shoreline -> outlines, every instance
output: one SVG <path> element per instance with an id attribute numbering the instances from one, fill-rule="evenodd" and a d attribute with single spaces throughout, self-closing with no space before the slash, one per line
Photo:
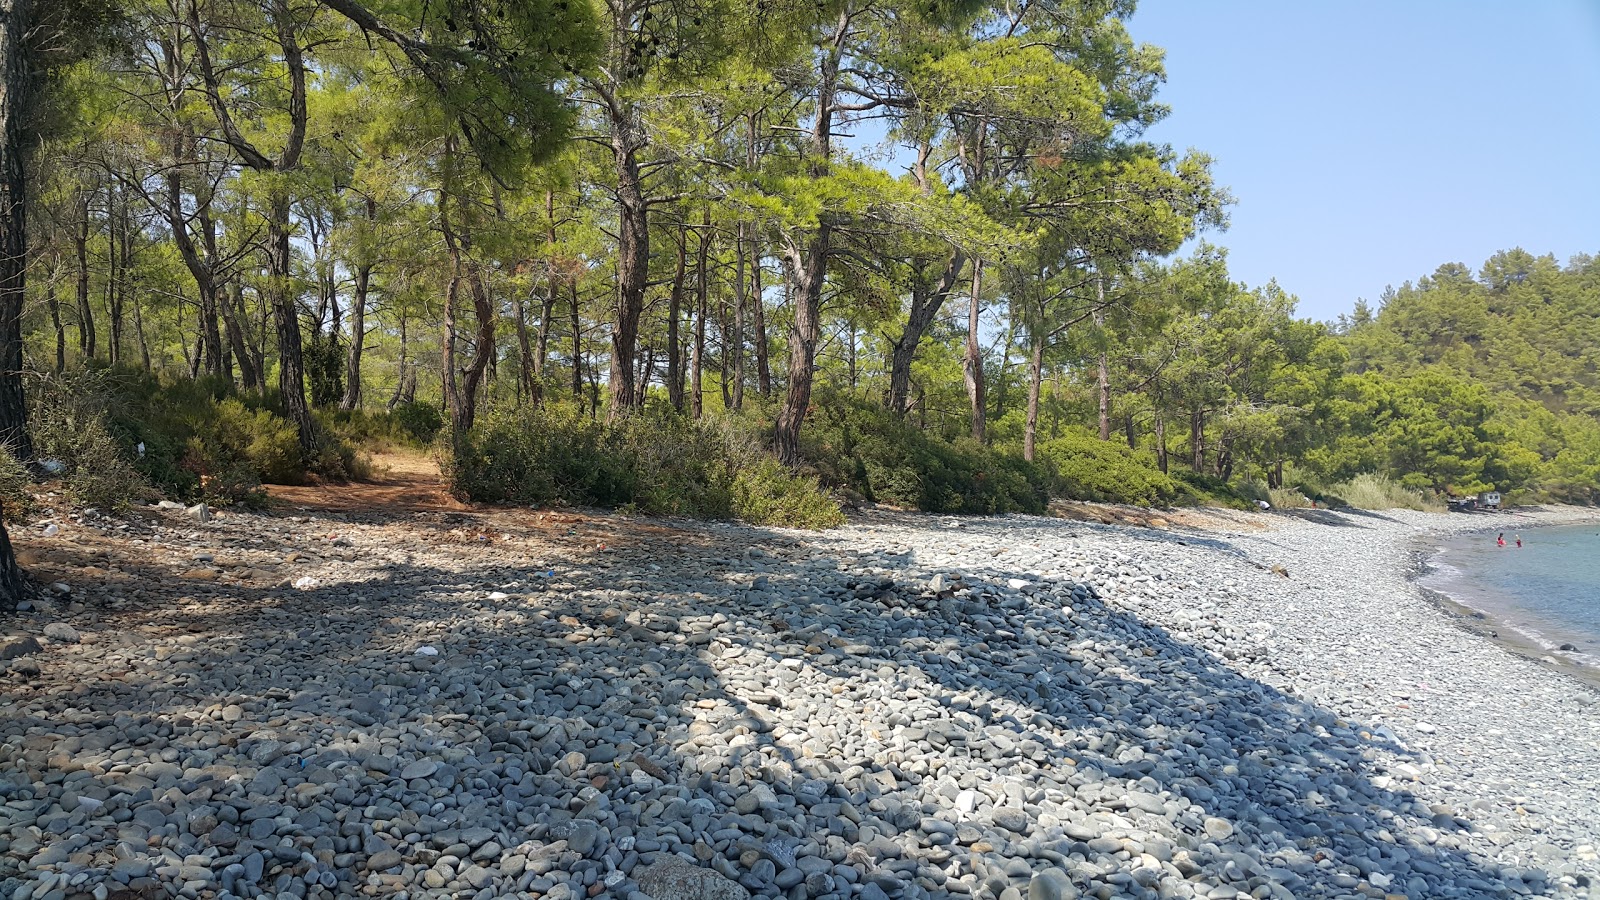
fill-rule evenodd
<path id="1" fill-rule="evenodd" d="M 1512 655 L 1529 661 L 1552 672 L 1572 677 L 1594 690 L 1600 691 L 1600 668 L 1568 657 L 1567 652 L 1547 646 L 1537 637 L 1477 606 L 1444 590 L 1424 584 L 1423 580 L 1440 569 L 1433 561 L 1442 551 L 1434 541 L 1476 534 L 1489 535 L 1506 529 L 1497 525 L 1479 528 L 1428 530 L 1414 538 L 1407 552 L 1411 561 L 1407 579 L 1452 624 L 1466 633 L 1485 639 Z M 1600 520 L 1600 512 L 1577 513 L 1582 507 L 1539 507 L 1537 511 L 1553 513 L 1554 520 L 1518 524 L 1519 528 L 1530 530 L 1569 526 Z M 1519 606 L 1518 598 L 1509 594 L 1502 594 L 1511 606 Z"/>

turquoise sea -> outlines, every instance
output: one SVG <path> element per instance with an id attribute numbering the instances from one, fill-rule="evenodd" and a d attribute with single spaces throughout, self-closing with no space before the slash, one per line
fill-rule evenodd
<path id="1" fill-rule="evenodd" d="M 1432 569 L 1418 583 L 1444 594 L 1552 650 L 1568 642 L 1578 648 L 1576 653 L 1561 654 L 1582 663 L 1600 666 L 1600 524 L 1518 529 L 1509 521 L 1504 532 L 1506 548 L 1496 546 L 1496 533 L 1462 535 L 1442 540 L 1427 561 Z M 1524 543 L 1520 550 L 1515 543 L 1519 535 Z"/>

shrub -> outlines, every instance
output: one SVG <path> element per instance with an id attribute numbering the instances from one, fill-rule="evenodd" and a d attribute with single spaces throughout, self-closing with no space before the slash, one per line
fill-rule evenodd
<path id="1" fill-rule="evenodd" d="M 1281 509 L 1292 509 L 1309 508 L 1314 506 L 1314 502 L 1298 489 L 1288 488 L 1271 488 L 1268 493 L 1268 501 L 1273 507 Z"/>
<path id="2" fill-rule="evenodd" d="M 824 397 L 818 401 L 818 414 L 805 433 L 805 455 L 816 465 L 826 483 L 852 488 L 872 501 L 929 512 L 987 514 L 1015 512 L 1043 513 L 1049 500 L 1049 478 L 1046 468 L 1024 461 L 1019 455 L 962 438 L 950 441 L 921 430 L 880 407 L 845 397 Z"/>
<path id="3" fill-rule="evenodd" d="M 431 445 L 444 425 L 444 419 L 439 409 L 432 405 L 413 401 L 397 405 L 390 415 L 401 432 L 408 436 L 414 443 L 424 446 Z"/>
<path id="4" fill-rule="evenodd" d="M 788 524 L 816 527 L 838 523 L 838 508 L 811 480 L 779 474 L 770 467 L 783 468 L 758 448 L 731 421 L 695 423 L 674 414 L 643 411 L 614 424 L 597 423 L 572 406 L 549 404 L 532 410 L 504 411 L 488 415 L 454 447 L 448 466 L 456 491 L 471 499 L 486 502 L 607 507 L 658 515 L 681 515 L 702 518 L 745 518 L 759 524 Z"/>
<path id="5" fill-rule="evenodd" d="M 30 436 L 38 459 L 58 461 L 63 467 L 63 483 L 69 495 L 79 503 L 109 510 L 121 510 L 154 495 L 151 486 L 129 460 L 129 455 L 118 444 L 108 426 L 108 397 L 73 381 L 57 380 L 44 383 L 29 422 Z"/>
<path id="6" fill-rule="evenodd" d="M 737 473 L 732 486 L 733 509 L 736 517 L 751 524 L 795 528 L 821 529 L 842 525 L 845 519 L 839 505 L 822 491 L 816 478 L 796 475 L 774 458 L 766 457 Z"/>
<path id="7" fill-rule="evenodd" d="M 35 498 L 32 490 L 33 479 L 25 465 L 4 446 L 0 446 L 0 518 L 7 522 L 25 521 L 35 508 Z"/>
<path id="8" fill-rule="evenodd" d="M 1156 467 L 1153 457 L 1115 441 L 1105 441 L 1087 433 L 1072 432 L 1041 444 L 1037 452 L 1054 468 L 1056 490 L 1060 495 L 1071 499 L 1123 503 L 1145 506 L 1171 506 L 1190 495 L 1175 481 Z"/>
<path id="9" fill-rule="evenodd" d="M 226 379 L 206 377 L 165 382 L 146 372 L 98 368 L 42 378 L 34 420 L 35 442 L 42 456 L 68 454 L 51 443 L 51 434 L 80 435 L 79 440 L 96 441 L 101 463 L 81 488 L 74 488 L 69 464 L 68 488 L 77 494 L 107 496 L 111 483 L 135 473 L 144 481 L 177 498 L 223 505 L 235 502 L 256 503 L 264 499 L 261 482 L 303 483 L 311 471 L 335 479 L 361 476 L 370 466 L 322 417 L 318 445 L 309 460 L 302 459 L 297 429 L 282 416 L 275 393 L 238 395 Z M 104 440 L 89 426 L 77 423 L 99 421 Z M 70 427 L 55 420 L 75 416 Z M 143 494 L 124 491 L 128 498 Z"/>
<path id="10" fill-rule="evenodd" d="M 1340 503 L 1360 509 L 1375 510 L 1400 508 L 1427 511 L 1444 511 L 1445 504 L 1424 492 L 1408 488 L 1385 476 L 1367 473 L 1356 476 L 1349 481 L 1328 486 L 1326 492 L 1331 499 L 1336 498 Z"/>

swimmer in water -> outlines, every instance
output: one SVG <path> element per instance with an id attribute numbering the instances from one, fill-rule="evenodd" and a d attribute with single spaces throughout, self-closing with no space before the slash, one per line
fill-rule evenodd
<path id="1" fill-rule="evenodd" d="M 1515 543 L 1517 548 L 1521 549 L 1523 545 L 1520 535 L 1515 536 Z"/>
<path id="2" fill-rule="evenodd" d="M 1507 545 L 1502 532 L 1497 537 L 1497 545 L 1499 548 L 1503 548 Z"/>

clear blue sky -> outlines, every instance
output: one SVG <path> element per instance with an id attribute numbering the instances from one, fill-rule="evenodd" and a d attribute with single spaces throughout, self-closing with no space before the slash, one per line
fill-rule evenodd
<path id="1" fill-rule="evenodd" d="M 1166 48 L 1168 81 L 1160 94 L 1173 113 L 1149 132 L 1150 139 L 1215 155 L 1215 175 L 1236 194 L 1231 229 L 1208 239 L 1229 248 L 1233 277 L 1255 286 L 1273 278 L 1301 299 L 1300 314 L 1324 320 L 1349 310 L 1358 296 L 1376 300 L 1385 287 L 1429 274 L 1442 262 L 1464 262 L 1475 271 L 1494 251 L 1516 246 L 1563 261 L 1577 252 L 1600 253 L 1600 0 L 1321 2 L 1201 2 L 1197 0 L 1142 0 L 1128 27 L 1134 40 Z"/>

